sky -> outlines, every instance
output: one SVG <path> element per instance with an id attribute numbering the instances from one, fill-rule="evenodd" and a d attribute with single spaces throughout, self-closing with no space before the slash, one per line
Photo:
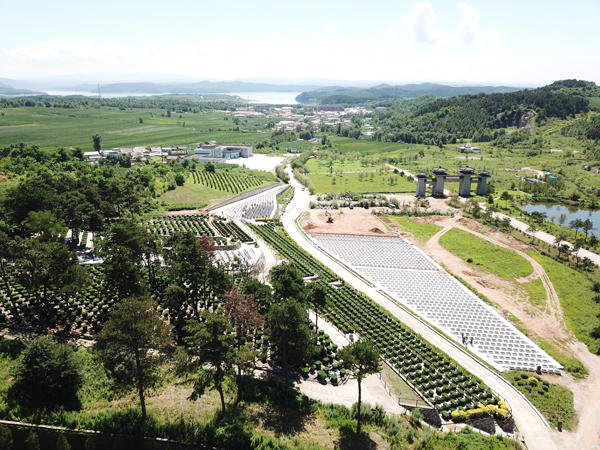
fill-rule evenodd
<path id="1" fill-rule="evenodd" d="M 2 31 L 0 42 L 0 78 L 24 79 L 112 73 L 136 74 L 141 80 L 143 74 L 168 74 L 172 80 L 266 78 L 317 78 L 398 82 L 461 82 L 523 86 L 540 86 L 560 79 L 575 78 L 600 82 L 600 0 L 504 0 L 500 2 L 484 0 L 379 1 L 336 0 L 292 2 L 264 0 L 258 1 L 181 0 L 174 2 L 127 0 L 94 2 L 63 0 L 0 0 Z"/>

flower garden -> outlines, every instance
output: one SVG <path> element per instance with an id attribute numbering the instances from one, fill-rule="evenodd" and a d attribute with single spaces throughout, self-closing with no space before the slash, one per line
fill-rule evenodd
<path id="1" fill-rule="evenodd" d="M 259 225 L 251 228 L 282 256 L 295 264 L 307 277 L 316 274 L 322 274 L 320 283 L 325 287 L 329 295 L 330 301 L 325 313 L 326 320 L 345 332 L 352 331 L 374 343 L 380 350 L 387 363 L 392 367 L 424 397 L 434 406 L 445 420 L 463 420 L 484 416 L 494 415 L 501 420 L 510 416 L 507 405 L 498 398 L 479 380 L 458 365 L 442 352 L 428 343 L 404 325 L 390 313 L 363 294 L 348 286 L 335 287 L 329 283 L 339 280 L 332 272 L 299 247 L 284 231 L 271 224 Z"/>
<path id="2" fill-rule="evenodd" d="M 191 172 L 195 184 L 200 184 L 211 188 L 236 194 L 246 191 L 255 187 L 260 187 L 263 183 L 263 179 L 254 176 L 236 175 L 220 172 L 207 172 L 203 170 L 198 171 L 195 170 Z"/>

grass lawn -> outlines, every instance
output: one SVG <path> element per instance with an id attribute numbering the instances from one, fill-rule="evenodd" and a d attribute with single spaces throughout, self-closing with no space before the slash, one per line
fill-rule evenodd
<path id="1" fill-rule="evenodd" d="M 467 232 L 454 227 L 440 238 L 440 244 L 449 251 L 465 261 L 470 265 L 475 266 L 484 271 L 497 274 L 501 278 L 510 281 L 517 277 L 524 277 L 530 275 L 533 269 L 530 263 L 526 260 L 518 255 L 513 251 L 487 242 Z"/>
<path id="2" fill-rule="evenodd" d="M 549 383 L 536 376 L 532 376 L 530 372 L 509 371 L 501 374 L 509 381 L 530 400 L 533 405 L 539 410 L 553 427 L 558 426 L 558 421 L 562 421 L 563 427 L 568 430 L 573 430 L 577 422 L 576 413 L 574 407 L 573 394 L 570 390 L 554 384 Z"/>
<path id="3" fill-rule="evenodd" d="M 324 193 L 348 191 L 359 193 L 415 193 L 416 183 L 407 181 L 403 176 L 395 175 L 398 179 L 391 184 L 387 178 L 393 174 L 388 173 L 383 176 L 376 174 L 373 179 L 367 178 L 359 179 L 358 173 L 345 173 L 341 175 L 317 174 L 313 174 L 307 175 L 315 187 L 315 193 Z M 335 184 L 333 181 L 335 176 Z"/>
<path id="4" fill-rule="evenodd" d="M 407 232 L 412 233 L 415 239 L 420 242 L 425 242 L 431 238 L 435 234 L 444 227 L 432 224 L 421 224 L 409 219 L 409 217 L 405 216 L 397 216 L 389 215 L 385 217 L 387 217 L 395 221 L 398 225 L 401 230 Z"/>
<path id="5" fill-rule="evenodd" d="M 388 387 L 396 397 L 400 401 L 406 403 L 422 399 L 386 364 L 383 364 L 383 369 L 381 373 L 383 379 L 386 383 Z"/>
<path id="6" fill-rule="evenodd" d="M 200 184 L 194 184 L 190 176 L 183 186 L 179 186 L 174 190 L 166 192 L 159 197 L 159 201 L 163 201 L 168 205 L 177 205 L 181 204 L 190 205 L 198 205 L 193 208 L 201 208 L 210 205 L 216 204 L 234 196 L 235 194 L 210 188 Z"/>
<path id="7" fill-rule="evenodd" d="M 547 298 L 546 293 L 542 282 L 539 278 L 527 283 L 522 285 L 529 297 L 529 301 L 534 307 L 543 308 L 545 307 Z"/>
<path id="8" fill-rule="evenodd" d="M 340 170 L 344 172 L 372 171 L 377 169 L 380 165 L 364 165 L 358 160 L 347 161 L 343 163 L 335 159 L 333 167 L 334 172 Z M 317 159 L 311 159 L 305 164 L 313 174 L 329 174 L 329 166 L 327 162 L 329 160 L 322 158 Z M 389 172 L 392 172 L 392 169 L 388 168 Z"/>
<path id="9" fill-rule="evenodd" d="M 600 340 L 594 339 L 589 336 L 590 331 L 600 324 L 600 320 L 596 317 L 600 312 L 600 306 L 593 301 L 594 294 L 591 289 L 591 281 L 586 274 L 575 270 L 550 258 L 535 252 L 528 252 L 532 257 L 542 265 L 556 289 L 564 314 L 567 326 L 579 340 L 587 344 L 592 353 L 597 353 L 600 345 Z"/>

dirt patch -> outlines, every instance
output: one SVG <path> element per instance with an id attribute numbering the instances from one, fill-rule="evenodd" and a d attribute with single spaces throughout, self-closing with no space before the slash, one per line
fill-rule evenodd
<path id="1" fill-rule="evenodd" d="M 408 219 L 415 222 L 415 223 L 424 224 L 436 224 L 441 221 L 445 219 L 445 216 L 433 215 L 429 216 L 421 217 L 412 217 Z"/>
<path id="2" fill-rule="evenodd" d="M 304 231 L 310 234 L 328 234 L 351 235 L 383 236 L 390 237 L 399 237 L 398 234 L 381 228 L 383 226 L 379 218 L 371 214 L 372 209 L 356 208 L 352 209 L 346 208 L 330 211 L 332 215 L 333 223 L 327 223 L 328 215 L 327 217 L 324 210 L 311 210 L 311 216 L 300 219 L 300 225 Z"/>

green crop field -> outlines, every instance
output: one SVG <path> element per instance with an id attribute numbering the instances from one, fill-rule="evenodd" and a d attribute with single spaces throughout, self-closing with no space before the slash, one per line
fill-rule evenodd
<path id="1" fill-rule="evenodd" d="M 160 117 L 166 110 L 143 108 L 128 110 L 120 110 L 115 108 L 87 109 L 73 109 L 20 107 L 2 109 L 4 115 L 0 116 L 0 146 L 6 146 L 12 143 L 23 142 L 29 145 L 36 144 L 43 148 L 80 147 L 86 151 L 92 151 L 92 134 L 99 133 L 102 137 L 102 148 L 146 146 L 178 146 L 212 140 L 216 140 L 221 143 L 238 144 L 246 143 L 251 144 L 268 138 L 271 133 L 258 133 L 270 119 L 264 118 L 247 118 L 247 123 L 239 125 L 240 129 L 246 129 L 250 132 L 229 131 L 234 125 L 230 113 L 225 121 L 226 114 L 220 113 L 173 113 L 171 117 Z M 138 123 L 141 117 L 144 123 Z"/>
<path id="2" fill-rule="evenodd" d="M 469 264 L 477 267 L 486 272 L 495 273 L 501 278 L 507 280 L 512 280 L 516 277 L 524 277 L 530 275 L 533 270 L 531 263 L 518 255 L 513 251 L 487 242 L 468 232 L 457 228 L 453 228 L 443 235 L 440 239 L 440 244 L 449 251 L 465 261 Z"/>

